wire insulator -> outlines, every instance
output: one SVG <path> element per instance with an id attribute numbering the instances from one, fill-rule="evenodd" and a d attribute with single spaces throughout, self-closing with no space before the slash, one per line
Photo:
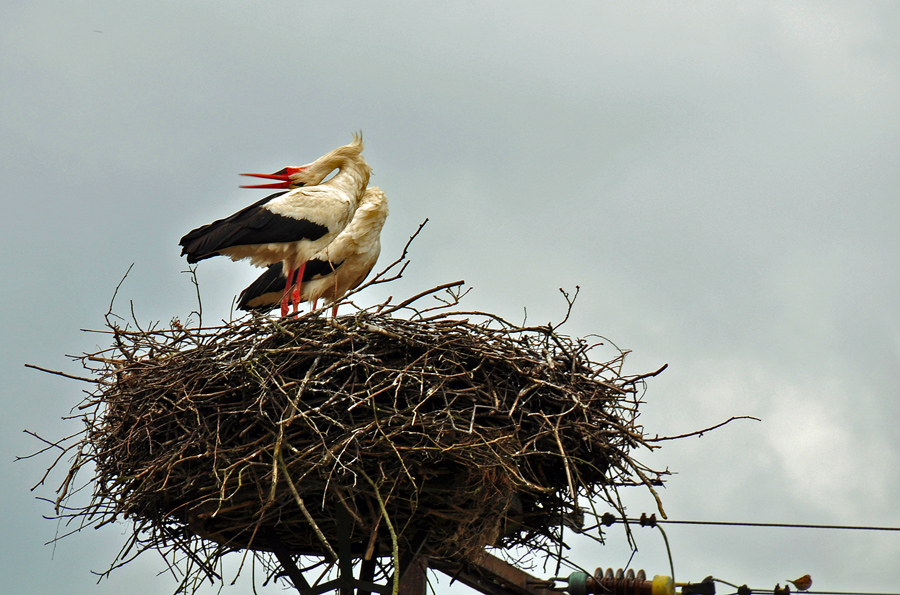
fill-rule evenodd
<path id="1" fill-rule="evenodd" d="M 601 568 L 597 568 L 592 579 L 587 581 L 588 590 L 595 595 L 655 595 L 653 589 L 654 581 L 648 581 L 644 571 L 640 569 L 637 573 L 631 568 L 627 572 L 622 569 L 614 570 L 610 568 L 605 571 Z"/>
<path id="2" fill-rule="evenodd" d="M 632 568 L 627 571 L 620 569 L 616 570 L 597 568 L 593 577 L 583 572 L 574 572 L 566 578 L 568 585 L 565 590 L 571 595 L 675 595 L 674 582 L 671 577 L 658 575 L 649 581 L 644 570 L 638 570 L 636 574 Z"/>

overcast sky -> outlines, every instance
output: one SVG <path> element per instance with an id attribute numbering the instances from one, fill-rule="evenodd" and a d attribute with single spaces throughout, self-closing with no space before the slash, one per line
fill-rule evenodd
<path id="1" fill-rule="evenodd" d="M 363 131 L 373 178 L 391 200 L 381 262 L 391 261 L 422 219 L 431 220 L 412 249 L 412 264 L 402 281 L 358 297 L 364 305 L 462 278 L 473 287 L 465 306 L 535 323 L 561 319 L 566 308 L 557 288 L 582 288 L 566 333 L 602 334 L 630 353 L 626 373 L 670 368 L 649 384 L 642 419 L 650 434 L 678 434 L 742 414 L 759 417 L 643 455 L 644 462 L 676 472 L 660 495 L 672 519 L 900 526 L 900 274 L 900 2 L 541 3 L 537 2 L 374 3 L 258 1 L 6 2 L 0 22 L 0 175 L 3 187 L 0 333 L 2 377 L 2 585 L 10 593 L 170 594 L 175 585 L 158 557 L 149 554 L 97 585 L 89 570 L 105 570 L 124 540 L 125 525 L 87 531 L 46 547 L 58 526 L 41 518 L 58 482 L 30 493 L 50 460 L 12 461 L 40 447 L 23 429 L 57 438 L 78 428 L 60 420 L 79 401 L 84 385 L 24 368 L 25 362 L 79 373 L 65 355 L 94 350 L 105 341 L 78 329 L 101 327 L 114 287 L 134 262 L 117 302 L 145 321 L 185 317 L 197 304 L 176 242 L 185 232 L 262 198 L 259 191 L 238 190 L 240 171 L 270 171 L 311 161 Z M 709 575 L 760 589 L 811 572 L 817 590 L 897 592 L 900 533 L 669 527 L 677 579 L 698 581 Z M 233 297 L 259 273 L 247 264 L 216 259 L 198 268 L 206 320 L 228 317 Z M 613 527 L 606 547 L 577 543 L 571 557 L 589 567 L 623 567 L 630 556 L 620 527 Z M 668 563 L 658 531 L 642 529 L 633 566 L 668 575 Z M 638 488 L 625 495 L 630 514 L 655 511 L 648 495 Z M 248 593 L 246 580 L 222 593 Z"/>

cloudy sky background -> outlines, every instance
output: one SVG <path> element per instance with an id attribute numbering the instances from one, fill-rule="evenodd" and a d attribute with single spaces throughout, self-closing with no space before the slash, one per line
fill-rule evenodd
<path id="1" fill-rule="evenodd" d="M 705 436 L 672 443 L 642 460 L 676 472 L 661 495 L 672 519 L 900 526 L 898 463 L 900 402 L 900 196 L 900 3 L 567 3 L 513 2 L 379 5 L 367 2 L 34 2 L 6 3 L 0 25 L 0 177 L 3 181 L 0 344 L 2 375 L 2 584 L 10 593 L 171 593 L 161 560 L 149 554 L 97 585 L 89 570 L 103 571 L 124 541 L 125 526 L 86 531 L 48 547 L 57 525 L 41 518 L 59 480 L 30 493 L 50 459 L 12 460 L 40 447 L 23 429 L 58 438 L 78 427 L 60 420 L 80 398 L 81 384 L 26 369 L 25 363 L 80 373 L 65 356 L 104 347 L 104 339 L 78 330 L 101 327 L 114 288 L 131 263 L 135 265 L 119 292 L 119 312 L 132 305 L 140 321 L 185 317 L 197 304 L 176 243 L 183 233 L 259 199 L 259 191 L 238 190 L 239 174 L 309 162 L 363 130 L 374 182 L 388 193 L 392 213 L 383 233 L 383 263 L 392 260 L 423 218 L 431 220 L 411 251 L 413 262 L 404 280 L 359 297 L 366 304 L 463 278 L 473 288 L 464 305 L 532 323 L 561 319 L 566 308 L 557 288 L 582 287 L 567 333 L 600 333 L 631 352 L 625 371 L 637 374 L 670 365 L 648 388 L 642 419 L 650 434 L 679 434 L 743 414 L 757 416 Z M 811 572 L 817 590 L 897 592 L 900 533 L 668 526 L 677 579 L 698 581 L 709 575 L 760 589 Z M 206 320 L 228 317 L 232 299 L 259 271 L 218 258 L 201 264 L 198 271 Z M 578 542 L 571 557 L 585 566 L 623 567 L 630 556 L 620 527 L 613 527 L 605 548 Z M 657 530 L 641 529 L 633 567 L 668 575 L 668 562 Z M 648 495 L 637 489 L 626 496 L 630 514 L 655 511 Z M 248 593 L 247 580 L 222 592 Z"/>

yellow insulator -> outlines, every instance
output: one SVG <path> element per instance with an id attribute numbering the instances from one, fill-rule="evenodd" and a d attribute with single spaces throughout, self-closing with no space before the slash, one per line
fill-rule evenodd
<path id="1" fill-rule="evenodd" d="M 671 576 L 657 575 L 653 577 L 652 586 L 652 595 L 674 595 L 675 591 L 675 584 Z"/>

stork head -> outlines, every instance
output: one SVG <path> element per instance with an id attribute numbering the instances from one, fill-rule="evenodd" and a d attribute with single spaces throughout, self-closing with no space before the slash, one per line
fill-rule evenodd
<path id="1" fill-rule="evenodd" d="M 368 166 L 361 157 L 363 146 L 361 132 L 353 135 L 353 141 L 349 144 L 338 148 L 324 155 L 313 162 L 299 167 L 286 167 L 272 174 L 263 174 L 247 173 L 242 175 L 267 179 L 280 180 L 276 183 L 240 186 L 244 188 L 293 189 L 300 187 L 320 184 L 334 170 L 340 168 L 349 161 L 361 161 L 366 170 L 366 184 L 368 180 L 369 170 Z"/>
<path id="2" fill-rule="evenodd" d="M 279 180 L 279 182 L 275 183 L 252 185 L 243 185 L 242 188 L 288 189 L 294 189 L 305 185 L 309 182 L 304 174 L 309 166 L 302 166 L 298 167 L 286 167 L 272 174 L 245 173 L 240 175 L 266 179 Z"/>

